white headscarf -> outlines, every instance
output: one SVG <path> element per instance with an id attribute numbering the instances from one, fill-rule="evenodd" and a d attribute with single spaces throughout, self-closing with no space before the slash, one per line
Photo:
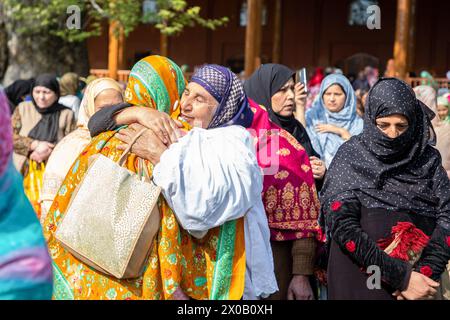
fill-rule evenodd
<path id="1" fill-rule="evenodd" d="M 436 147 L 439 151 L 442 157 L 442 163 L 447 172 L 450 178 L 450 124 L 445 121 L 441 120 L 438 114 L 437 109 L 437 103 L 436 92 L 431 86 L 425 85 L 421 85 L 414 88 L 417 98 L 429 107 L 437 116 L 432 120 L 432 124 L 435 130 L 437 142 Z"/>
<path id="2" fill-rule="evenodd" d="M 91 139 L 89 131 L 87 127 L 90 118 L 95 112 L 95 98 L 102 92 L 107 89 L 113 89 L 119 92 L 123 98 L 123 91 L 119 84 L 114 80 L 110 78 L 101 78 L 91 82 L 87 87 L 80 108 L 77 124 L 79 128 L 68 135 L 58 143 L 47 162 L 46 168 L 43 179 L 43 184 L 41 192 L 41 221 L 44 221 L 47 213 L 59 188 L 72 164 L 83 150 L 90 143 Z"/>
<path id="3" fill-rule="evenodd" d="M 77 126 L 87 129 L 88 122 L 91 117 L 95 112 L 95 98 L 103 91 L 109 89 L 113 89 L 119 92 L 123 98 L 123 90 L 118 82 L 110 78 L 100 78 L 93 81 L 87 86 L 80 108 Z"/>

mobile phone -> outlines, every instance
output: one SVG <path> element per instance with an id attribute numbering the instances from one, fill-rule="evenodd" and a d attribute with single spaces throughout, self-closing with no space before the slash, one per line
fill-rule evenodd
<path id="1" fill-rule="evenodd" d="M 308 93 L 307 82 L 306 68 L 303 68 L 298 71 L 298 82 L 304 84 L 305 88 L 305 92 Z"/>

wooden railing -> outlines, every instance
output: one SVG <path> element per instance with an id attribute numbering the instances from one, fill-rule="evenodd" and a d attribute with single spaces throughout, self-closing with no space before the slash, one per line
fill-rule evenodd
<path id="1" fill-rule="evenodd" d="M 108 69 L 90 69 L 90 74 L 95 76 L 99 78 L 108 77 L 109 77 L 109 73 Z M 118 70 L 118 79 L 116 79 L 120 82 L 127 83 L 131 71 L 129 70 Z M 185 78 L 188 80 L 191 78 L 192 74 L 191 72 L 188 72 L 184 74 Z"/>
<path id="2" fill-rule="evenodd" d="M 95 76 L 99 78 L 108 77 L 109 77 L 109 73 L 108 69 L 91 69 L 90 72 L 90 74 Z M 118 70 L 117 75 L 118 73 L 118 81 L 121 82 L 127 83 L 130 72 L 130 70 Z"/>
<path id="3" fill-rule="evenodd" d="M 450 89 L 450 80 L 446 78 L 435 78 L 431 80 L 427 78 L 420 78 L 414 77 L 416 78 L 407 78 L 406 81 L 408 83 L 413 87 L 415 87 L 424 84 L 436 83 L 437 88 L 446 88 Z M 91 75 L 94 75 L 100 78 L 103 77 L 109 77 L 109 73 L 108 69 L 91 69 L 90 72 Z M 130 70 L 118 70 L 118 81 L 125 83 L 127 83 L 130 74 Z M 189 80 L 193 73 L 185 73 L 186 80 Z"/>
<path id="4" fill-rule="evenodd" d="M 435 78 L 431 80 L 427 78 L 407 78 L 406 81 L 408 83 L 413 87 L 415 87 L 424 84 L 431 84 L 435 83 L 438 89 L 439 88 L 445 88 L 450 89 L 450 80 L 446 78 Z"/>

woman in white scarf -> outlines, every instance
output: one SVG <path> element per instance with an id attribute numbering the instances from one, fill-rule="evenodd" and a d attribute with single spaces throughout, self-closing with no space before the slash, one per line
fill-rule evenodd
<path id="1" fill-rule="evenodd" d="M 442 159 L 442 164 L 450 179 L 450 123 L 447 122 L 439 117 L 437 109 L 437 104 L 436 91 L 432 87 L 425 85 L 421 85 L 414 88 L 417 98 L 429 107 L 436 115 L 432 122 L 436 135 L 436 149 L 438 149 L 441 155 Z"/>
<path id="2" fill-rule="evenodd" d="M 437 111 L 437 104 L 436 91 L 431 86 L 421 85 L 414 88 L 417 98 L 429 107 L 437 116 L 431 121 L 436 135 L 436 148 L 440 152 L 442 159 L 442 164 L 450 179 L 450 124 L 440 118 Z M 441 285 L 438 290 L 437 299 L 441 299 L 450 300 L 450 261 L 447 267 L 447 271 L 442 274 Z"/>
<path id="3" fill-rule="evenodd" d="M 92 81 L 88 86 L 81 104 L 78 116 L 77 129 L 58 143 L 48 161 L 43 180 L 43 186 L 40 199 L 42 211 L 41 218 L 41 222 L 45 221 L 46 215 L 58 190 L 73 162 L 89 143 L 91 139 L 87 125 L 92 115 L 99 110 L 107 106 L 111 106 L 123 102 L 123 93 L 120 84 L 110 78 L 103 78 Z"/>

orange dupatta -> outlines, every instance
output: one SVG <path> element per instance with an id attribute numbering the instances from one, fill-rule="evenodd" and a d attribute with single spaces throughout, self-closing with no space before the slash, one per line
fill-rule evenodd
<path id="1" fill-rule="evenodd" d="M 161 226 L 157 237 L 154 241 L 146 269 L 140 278 L 128 280 L 119 280 L 96 271 L 79 261 L 62 247 L 54 238 L 54 234 L 67 208 L 74 190 L 83 178 L 88 166 L 88 157 L 99 153 L 117 161 L 121 154 L 116 148 L 121 142 L 114 136 L 116 132 L 105 132 L 93 139 L 71 167 L 51 207 L 44 224 L 44 232 L 53 261 L 54 275 L 54 299 L 109 299 L 113 300 L 138 299 L 173 299 L 174 292 L 179 287 L 190 297 L 196 299 L 240 299 L 243 294 L 246 263 L 245 256 L 244 223 L 243 218 L 225 223 L 220 227 L 211 229 L 205 237 L 199 240 L 194 238 L 179 226 L 175 215 L 162 196 L 159 202 L 161 216 Z M 156 56 L 150 56 L 138 62 L 133 68 L 125 95 L 127 101 L 133 104 L 147 106 L 170 113 L 170 108 L 178 99 L 184 89 L 185 81 L 179 67 L 167 58 Z M 130 171 L 137 172 L 136 156 L 130 155 L 127 161 L 127 167 Z M 149 163 L 148 168 L 151 173 L 152 167 Z"/>

